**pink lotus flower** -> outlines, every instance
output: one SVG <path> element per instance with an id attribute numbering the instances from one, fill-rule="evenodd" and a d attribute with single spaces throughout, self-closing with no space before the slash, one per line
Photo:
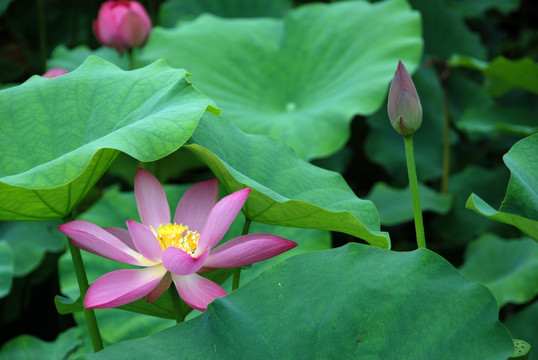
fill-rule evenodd
<path id="1" fill-rule="evenodd" d="M 50 69 L 43 74 L 42 77 L 48 78 L 52 78 L 57 77 L 64 74 L 68 73 L 68 71 L 64 69 L 56 67 L 54 67 Z"/>
<path id="2" fill-rule="evenodd" d="M 142 224 L 131 220 L 126 221 L 128 230 L 117 228 L 102 228 L 86 221 L 76 220 L 59 226 L 60 230 L 72 239 L 72 243 L 79 248 L 110 259 L 143 267 L 139 269 L 124 269 L 111 272 L 99 277 L 89 288 L 84 301 L 85 308 L 108 308 L 120 306 L 146 296 L 148 302 L 157 299 L 173 282 L 181 298 L 192 308 L 203 311 L 212 300 L 226 295 L 223 287 L 197 274 L 220 268 L 233 268 L 264 260 L 282 253 L 296 246 L 294 242 L 274 235 L 266 234 L 250 234 L 237 237 L 213 249 L 220 241 L 243 206 L 250 192 L 249 188 L 238 191 L 218 201 L 218 181 L 214 179 L 196 184 L 187 190 L 177 206 L 172 223 L 170 219 L 170 210 L 163 188 L 154 176 L 140 168 L 135 178 L 135 196 Z"/>
<path id="3" fill-rule="evenodd" d="M 146 42 L 151 31 L 152 25 L 151 21 L 146 11 L 142 5 L 136 1 L 120 0 L 118 1 L 108 1 L 102 4 L 98 14 L 98 18 L 94 21 L 93 26 L 94 32 L 97 38 L 103 45 L 114 48 L 121 54 L 127 49 L 143 46 Z"/>

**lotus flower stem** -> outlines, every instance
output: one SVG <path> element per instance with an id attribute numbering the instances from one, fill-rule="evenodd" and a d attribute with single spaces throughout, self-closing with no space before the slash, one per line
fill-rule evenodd
<path id="1" fill-rule="evenodd" d="M 176 323 L 178 324 L 183 322 L 185 318 L 185 312 L 181 303 L 179 295 L 177 291 L 174 286 L 170 286 L 169 291 L 173 306 L 175 311 L 176 317 Z"/>
<path id="2" fill-rule="evenodd" d="M 77 280 L 79 287 L 81 299 L 83 300 L 89 287 L 88 281 L 81 254 L 80 249 L 68 241 L 70 251 L 75 270 Z M 87 325 L 95 353 L 103 349 L 103 345 L 95 314 L 93 309 L 84 309 L 84 313 Z"/>
<path id="3" fill-rule="evenodd" d="M 134 70 L 134 56 L 132 48 L 127 50 L 127 55 L 129 62 L 129 70 Z"/>
<path id="4" fill-rule="evenodd" d="M 426 248 L 423 222 L 420 198 L 414 155 L 413 144 L 413 135 L 403 136 L 405 145 L 406 159 L 408 172 L 409 182 L 413 205 L 413 209 L 417 242 L 418 248 Z"/>
<path id="5" fill-rule="evenodd" d="M 233 270 L 233 272 L 232 291 L 237 289 L 239 287 L 241 271 L 242 267 L 238 267 Z M 245 221 L 244 226 L 242 231 L 242 235 L 244 235 L 248 234 L 251 223 L 251 219 L 245 218 Z"/>

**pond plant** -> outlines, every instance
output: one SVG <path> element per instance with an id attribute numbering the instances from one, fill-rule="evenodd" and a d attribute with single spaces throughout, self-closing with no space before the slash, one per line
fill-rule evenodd
<path id="1" fill-rule="evenodd" d="M 0 56 L 0 249 L 1 359 L 341 359 L 538 359 L 538 279 L 538 51 L 538 18 L 529 0 L 462 1 L 450 0 L 314 1 L 262 0 L 66 1 L 36 0 L 29 11 L 23 0 L 0 3 L 0 23 L 5 39 Z"/>

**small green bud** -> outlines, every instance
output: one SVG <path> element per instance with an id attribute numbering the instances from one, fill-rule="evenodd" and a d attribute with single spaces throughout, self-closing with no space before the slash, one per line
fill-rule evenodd
<path id="1" fill-rule="evenodd" d="M 397 132 L 403 136 L 408 136 L 415 132 L 420 126 L 422 122 L 422 109 L 419 97 L 413 82 L 403 63 L 400 60 L 398 66 L 390 87 L 387 106 L 388 113 L 392 126 Z"/>

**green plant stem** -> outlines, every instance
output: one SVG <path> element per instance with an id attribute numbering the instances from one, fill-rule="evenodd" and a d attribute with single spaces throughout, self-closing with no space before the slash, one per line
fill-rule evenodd
<path id="1" fill-rule="evenodd" d="M 410 189 L 412 198 L 417 244 L 419 248 L 426 248 L 423 222 L 418 183 L 414 156 L 413 143 L 413 134 L 408 136 L 404 136 L 404 140 L 408 173 Z"/>
<path id="2" fill-rule="evenodd" d="M 127 52 L 127 54 L 129 62 L 129 70 L 134 70 L 134 60 L 133 49 L 128 49 Z"/>
<path id="3" fill-rule="evenodd" d="M 240 283 L 241 267 L 238 267 L 233 270 L 232 289 L 232 291 L 237 289 L 238 288 Z M 251 220 L 247 218 L 246 217 L 242 233 L 242 235 L 247 235 L 251 224 Z"/>
<path id="4" fill-rule="evenodd" d="M 174 285 L 175 284 L 171 284 L 168 290 L 169 290 L 170 295 L 175 312 L 176 316 L 176 323 L 178 324 L 183 322 L 185 318 L 185 311 L 184 311 L 180 300 L 179 295 Z"/>
<path id="5" fill-rule="evenodd" d="M 81 298 L 83 301 L 89 286 L 85 269 L 80 251 L 80 249 L 75 246 L 68 240 L 69 248 L 74 266 Z M 84 309 L 84 313 L 87 325 L 95 353 L 103 349 L 103 345 L 101 335 L 98 326 L 94 311 L 93 309 Z"/>

